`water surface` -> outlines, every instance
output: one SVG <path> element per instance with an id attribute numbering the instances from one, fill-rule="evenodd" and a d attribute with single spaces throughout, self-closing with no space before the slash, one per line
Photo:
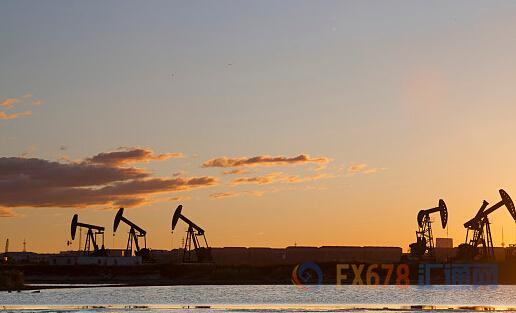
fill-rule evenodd
<path id="1" fill-rule="evenodd" d="M 483 309 L 514 310 L 516 306 L 516 286 L 410 286 L 406 287 L 392 286 L 322 286 L 314 289 L 304 290 L 292 285 L 271 286 L 267 285 L 225 286 L 165 286 L 77 288 L 43 289 L 39 294 L 28 291 L 10 293 L 0 292 L 0 308 L 19 311 L 33 311 L 37 309 L 54 311 L 58 310 L 71 312 L 166 311 L 191 311 L 197 306 L 209 306 L 209 309 L 197 309 L 203 312 L 217 311 L 258 312 L 277 312 L 381 310 L 385 308 L 402 311 L 414 311 L 416 306 L 424 306 L 428 309 L 448 310 L 468 310 Z"/>

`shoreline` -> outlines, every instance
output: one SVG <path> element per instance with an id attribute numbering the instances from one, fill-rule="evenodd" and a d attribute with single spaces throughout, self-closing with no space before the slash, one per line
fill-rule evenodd
<path id="1" fill-rule="evenodd" d="M 516 311 L 516 306 L 484 305 L 452 305 L 402 304 L 398 305 L 388 304 L 175 304 L 171 305 L 149 304 L 129 304 L 125 305 L 0 305 L 0 309 L 5 310 L 17 311 L 28 310 L 42 311 L 49 310 L 63 311 L 78 310 L 101 310 L 105 309 L 114 310 L 142 309 L 157 310 L 182 310 L 186 309 L 195 310 L 204 310 L 208 309 L 217 310 L 224 310 L 258 312 L 262 311 L 267 312 L 275 311 L 282 312 L 296 312 L 303 311 L 310 312 L 361 311 L 400 311 L 411 312 L 415 311 L 460 312 L 485 311 L 506 312 L 511 312 Z"/>
<path id="2" fill-rule="evenodd" d="M 14 290 L 0 290 L 0 293 L 14 293 L 26 291 L 52 290 L 67 289 L 77 289 L 110 288 L 151 287 L 180 287 L 203 286 L 295 286 L 291 283 L 208 283 L 202 284 L 191 282 L 193 283 L 178 283 L 174 284 L 168 283 L 138 283 L 116 284 L 64 284 L 54 284 L 50 283 L 46 284 L 41 283 L 33 284 L 27 284 L 22 288 Z M 475 288 L 484 287 L 495 288 L 499 286 L 514 286 L 514 284 L 479 285 L 467 284 L 462 285 L 444 284 L 437 284 L 425 285 L 413 284 L 400 286 L 396 285 L 354 285 L 350 284 L 340 285 L 326 283 L 319 285 L 305 285 L 309 288 L 317 288 L 321 286 L 333 286 L 337 288 L 344 286 L 371 287 L 375 288 L 396 287 L 402 288 L 411 287 L 466 287 Z"/>

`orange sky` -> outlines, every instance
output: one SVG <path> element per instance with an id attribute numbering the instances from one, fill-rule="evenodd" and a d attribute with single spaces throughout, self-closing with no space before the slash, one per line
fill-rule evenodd
<path id="1" fill-rule="evenodd" d="M 124 205 L 127 216 L 147 230 L 150 248 L 167 249 L 180 245 L 184 227 L 170 234 L 170 218 L 178 204 L 184 204 L 184 214 L 204 227 L 211 246 L 383 245 L 407 247 L 415 238 L 417 211 L 436 206 L 441 197 L 449 207 L 449 233 L 456 245 L 465 239 L 463 223 L 474 216 L 484 199 L 493 204 L 499 201 L 498 188 L 516 197 L 515 127 L 516 36 L 516 3 L 453 2 L 449 3 L 288 2 L 246 3 L 220 1 L 182 4 L 168 3 L 119 5 L 107 2 L 102 8 L 90 3 L 50 5 L 3 2 L 0 9 L 0 63 L 0 243 L 9 237 L 12 250 L 21 250 L 24 238 L 33 252 L 66 250 L 72 214 L 78 213 L 82 221 L 106 226 L 106 246 L 122 247 L 126 241 L 125 227 L 113 238 L 111 228 L 117 208 Z M 506 243 L 516 243 L 516 225 L 503 207 L 491 219 L 495 244 L 500 245 L 503 226 Z M 447 236 L 436 222 L 434 230 L 435 237 Z"/>

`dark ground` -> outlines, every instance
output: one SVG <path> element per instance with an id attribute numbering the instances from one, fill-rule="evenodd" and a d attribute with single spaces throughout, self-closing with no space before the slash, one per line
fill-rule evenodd
<path id="1" fill-rule="evenodd" d="M 212 264 L 184 264 L 168 265 L 146 264 L 139 266 L 117 267 L 95 266 L 90 265 L 86 266 L 4 265 L 0 267 L 0 288 L 14 290 L 20 287 L 23 283 L 32 284 L 117 284 L 136 286 L 145 285 L 194 285 L 211 284 L 215 285 L 248 284 L 292 284 L 292 276 L 295 265 L 261 266 L 219 266 Z M 354 283 L 374 284 L 377 277 L 380 283 L 393 285 L 399 283 L 404 284 L 408 281 L 399 280 L 396 271 L 397 264 L 394 264 L 394 270 L 388 282 L 387 280 L 387 270 L 375 269 L 379 276 L 367 275 L 368 265 L 364 265 L 360 278 Z M 516 262 L 498 264 L 498 284 L 516 284 Z M 336 263 L 318 264 L 323 275 L 322 284 L 336 285 Z M 418 284 L 418 264 L 409 264 L 410 273 L 409 277 L 409 284 Z M 433 270 L 431 284 L 445 284 L 444 271 Z M 349 278 L 342 280 L 342 284 L 352 284 L 357 275 L 351 268 L 341 271 Z M 318 274 L 314 272 L 309 272 L 305 283 L 317 283 Z"/>

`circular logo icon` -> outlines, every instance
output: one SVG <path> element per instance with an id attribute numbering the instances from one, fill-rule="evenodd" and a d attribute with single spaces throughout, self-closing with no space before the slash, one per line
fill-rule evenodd
<path id="1" fill-rule="evenodd" d="M 292 272 L 291 279 L 293 284 L 297 287 L 304 290 L 308 290 L 311 288 L 317 288 L 322 284 L 323 276 L 322 272 L 320 268 L 316 263 L 312 262 L 307 262 L 295 266 Z"/>

